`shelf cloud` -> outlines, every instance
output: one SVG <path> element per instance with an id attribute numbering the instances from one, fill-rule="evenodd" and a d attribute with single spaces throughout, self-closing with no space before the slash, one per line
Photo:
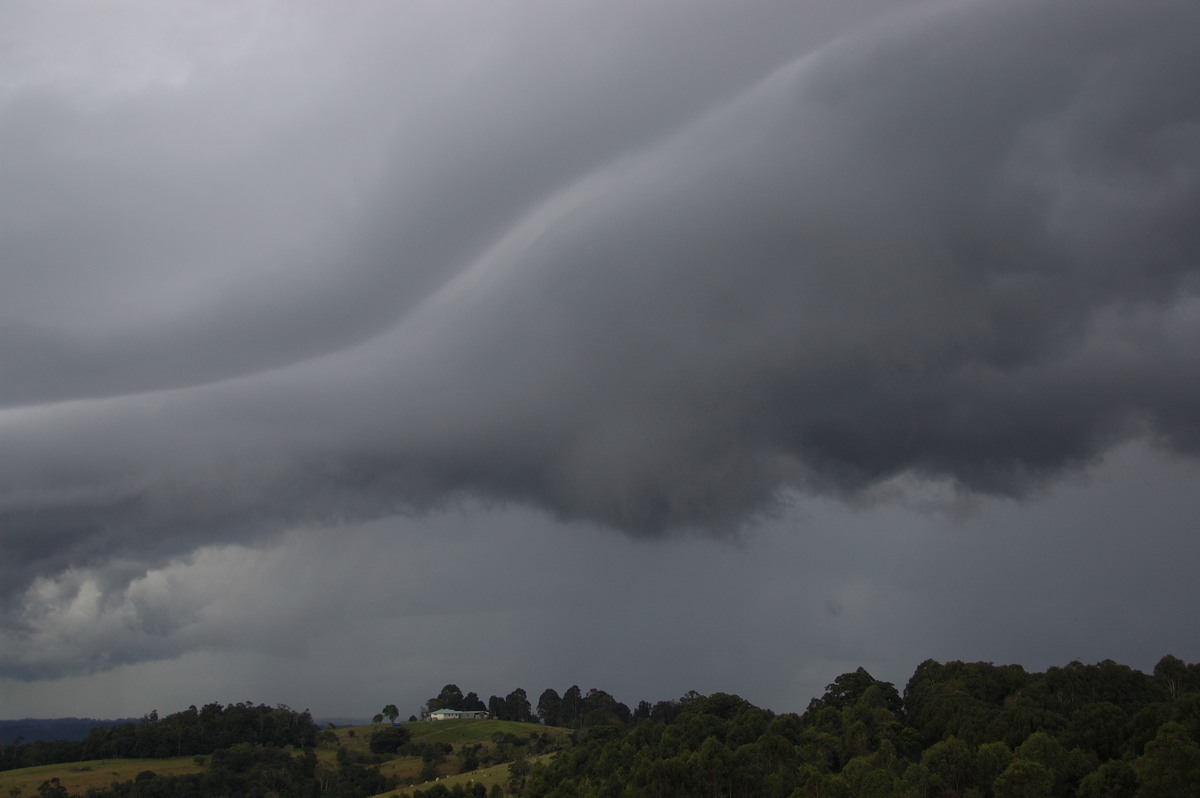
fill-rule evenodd
<path id="1" fill-rule="evenodd" d="M 1091 466 L 1113 448 L 1139 438 L 1191 458 L 1200 450 L 1200 153 L 1200 6 L 1186 0 L 1041 2 L 923 4 L 843 31 L 833 40 L 791 47 L 778 25 L 799 18 L 768 3 L 721 39 L 734 12 L 702 5 L 689 21 L 634 6 L 536 6 L 480 21 L 446 8 L 413 20 L 300 9 L 275 19 L 211 19 L 213 37 L 230 25 L 243 36 L 224 49 L 201 40 L 190 57 L 100 79 L 25 60 L 28 80 L 4 85 L 0 105 L 0 605 L 8 640 L 38 640 L 65 616 L 32 609 L 70 606 L 86 573 L 98 605 L 154 595 L 146 565 L 260 542 L 294 527 L 331 529 L 470 503 L 536 508 L 578 530 L 597 525 L 641 537 L 687 532 L 734 536 L 806 496 L 856 503 L 903 479 L 941 483 L 964 495 L 1029 496 Z M 23 676 L 105 668 L 46 645 L 44 655 L 0 657 L 0 671 Z M 128 644 L 127 661 L 178 654 L 187 639 L 156 649 L 148 632 Z"/>

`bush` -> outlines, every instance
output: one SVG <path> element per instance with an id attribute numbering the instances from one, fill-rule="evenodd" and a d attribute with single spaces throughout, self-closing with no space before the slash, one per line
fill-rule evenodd
<path id="1" fill-rule="evenodd" d="M 379 729 L 372 734 L 369 744 L 371 752 L 377 754 L 397 754 L 402 746 L 406 745 L 411 739 L 410 732 L 402 727 L 393 726 Z"/>

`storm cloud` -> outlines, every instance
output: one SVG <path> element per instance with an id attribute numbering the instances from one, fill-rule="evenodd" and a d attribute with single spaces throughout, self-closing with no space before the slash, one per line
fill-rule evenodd
<path id="1" fill-rule="evenodd" d="M 52 615 L 88 591 L 141 619 L 125 659 L 173 656 L 191 647 L 185 637 L 154 644 L 153 615 L 178 599 L 156 594 L 145 567 L 257 542 L 294 528 L 327 529 L 469 503 L 535 508 L 578 530 L 598 526 L 640 536 L 686 531 L 734 536 L 797 501 L 873 501 L 905 480 L 947 485 L 953 493 L 1020 497 L 1039 492 L 1135 438 L 1192 457 L 1200 448 L 1200 68 L 1200 6 L 1183 0 L 1142 2 L 971 2 L 925 5 L 873 21 L 815 49 L 802 32 L 803 14 L 765 5 L 746 16 L 714 7 L 534 6 L 520 13 L 362 11 L 332 20 L 328 11 L 228 23 L 257 35 L 149 81 L 92 86 L 85 75 L 8 84 L 0 110 L 0 576 L 8 640 L 36 640 Z M 7 656 L 0 669 L 19 675 L 108 667 L 39 645 L 35 658 Z"/>

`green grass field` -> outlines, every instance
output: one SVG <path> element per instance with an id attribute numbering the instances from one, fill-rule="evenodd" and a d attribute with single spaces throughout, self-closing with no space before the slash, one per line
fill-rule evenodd
<path id="1" fill-rule="evenodd" d="M 521 739 L 527 739 L 532 732 L 541 736 L 549 733 L 557 742 L 564 743 L 570 738 L 571 730 L 555 727 L 549 727 L 534 724 L 495 720 L 448 720 L 435 722 L 421 721 L 402 724 L 412 735 L 413 740 L 417 742 L 441 742 L 448 743 L 456 747 L 461 744 L 490 743 L 492 735 L 499 733 L 510 733 Z"/>

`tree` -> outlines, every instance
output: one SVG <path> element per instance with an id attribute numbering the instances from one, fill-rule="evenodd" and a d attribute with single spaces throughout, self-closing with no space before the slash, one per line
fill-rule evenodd
<path id="1" fill-rule="evenodd" d="M 528 758 L 522 756 L 510 763 L 508 770 L 509 772 L 509 791 L 515 794 L 520 794 L 524 787 L 527 779 L 532 770 L 532 765 Z"/>
<path id="2" fill-rule="evenodd" d="M 1053 773 L 1042 764 L 1018 758 L 1013 760 L 994 782 L 993 791 L 996 798 L 1047 798 L 1051 796 L 1055 779 Z"/>
<path id="3" fill-rule="evenodd" d="M 681 711 L 681 704 L 676 700 L 665 700 L 656 702 L 651 709 L 650 716 L 651 719 L 666 724 L 674 723 Z M 564 694 L 564 704 L 566 703 L 568 696 Z"/>
<path id="4" fill-rule="evenodd" d="M 608 724 L 620 725 L 629 722 L 631 714 L 627 706 L 615 700 L 615 698 L 605 691 L 593 688 L 582 698 L 582 720 L 584 726 L 590 726 Z"/>
<path id="5" fill-rule="evenodd" d="M 569 728 L 580 728 L 582 700 L 582 694 L 578 685 L 573 685 L 562 695 L 559 720 L 557 725 Z"/>
<path id="6" fill-rule="evenodd" d="M 550 725 L 556 725 L 559 721 L 562 703 L 562 699 L 556 691 L 552 688 L 548 688 L 540 695 L 537 707 L 537 715 L 543 724 Z"/>
<path id="7" fill-rule="evenodd" d="M 873 686 L 880 688 L 875 700 L 898 716 L 902 710 L 903 704 L 899 694 L 892 683 L 875 680 L 864 668 L 859 667 L 856 671 L 842 674 L 826 687 L 826 693 L 819 699 L 814 699 L 809 705 L 809 710 L 814 710 L 824 706 L 831 706 L 840 710 L 853 705 Z"/>
<path id="8" fill-rule="evenodd" d="M 1154 740 L 1147 744 L 1143 755 L 1134 761 L 1133 766 L 1139 777 L 1141 786 L 1137 794 L 1138 798 L 1167 798 L 1171 796 L 1200 795 L 1200 747 L 1191 738 L 1183 725 L 1175 722 L 1168 722 L 1161 726 Z"/>
<path id="9" fill-rule="evenodd" d="M 929 771 L 941 780 L 950 795 L 960 796 L 972 781 L 974 760 L 974 752 L 962 741 L 952 736 L 929 747 L 921 757 L 921 763 L 927 767 Z"/>
<path id="10" fill-rule="evenodd" d="M 1165 691 L 1172 702 L 1177 701 L 1180 694 L 1184 692 L 1188 679 L 1188 667 L 1183 661 L 1172 655 L 1166 655 L 1160 659 L 1153 669 L 1153 676 L 1155 680 Z"/>
<path id="11" fill-rule="evenodd" d="M 479 766 L 478 754 L 482 747 L 482 744 L 467 745 L 465 744 L 460 746 L 457 755 L 459 762 L 459 772 L 464 773 L 476 770 Z"/>
<path id="12" fill-rule="evenodd" d="M 377 724 L 381 723 L 384 717 L 383 714 L 377 713 L 372 718 L 372 724 Z"/>
<path id="13" fill-rule="evenodd" d="M 727 746 L 715 737 L 708 737 L 687 760 L 687 769 L 702 785 L 704 793 L 711 795 L 726 795 L 732 792 L 731 786 L 735 768 L 734 754 Z"/>
<path id="14" fill-rule="evenodd" d="M 1095 771 L 1087 776 L 1081 781 L 1078 792 L 1079 798 L 1134 798 L 1138 785 L 1136 773 L 1127 761 L 1117 759 L 1106 762 Z"/>
<path id="15" fill-rule="evenodd" d="M 517 688 L 506 696 L 504 700 L 506 719 L 521 722 L 530 722 L 533 717 L 531 708 L 525 689 Z"/>
<path id="16" fill-rule="evenodd" d="M 982 744 L 976 752 L 975 767 L 976 782 L 979 787 L 985 791 L 989 789 L 1000 774 L 1004 772 L 1014 758 L 1012 752 L 1005 743 L 998 741 Z"/>
<path id="17" fill-rule="evenodd" d="M 441 709 L 463 710 L 464 695 L 458 686 L 454 684 L 446 684 L 437 696 L 429 700 L 427 709 L 431 712 Z"/>
<path id="18" fill-rule="evenodd" d="M 1129 719 L 1119 706 L 1106 701 L 1089 704 L 1076 711 L 1069 720 L 1066 739 L 1086 752 L 1090 752 L 1097 761 L 1104 761 L 1120 758 L 1124 751 L 1128 735 L 1131 731 Z"/>
<path id="19" fill-rule="evenodd" d="M 1073 795 L 1081 778 L 1090 771 L 1091 767 L 1084 754 L 1077 748 L 1069 751 L 1055 738 L 1042 731 L 1038 731 L 1028 737 L 1013 753 L 1017 759 L 1042 765 L 1052 775 L 1055 794 Z"/>
<path id="20" fill-rule="evenodd" d="M 936 794 L 936 778 L 925 765 L 918 763 L 912 763 L 906 769 L 901 778 L 900 783 L 908 795 L 925 797 Z"/>
<path id="21" fill-rule="evenodd" d="M 965 663 L 957 660 L 941 664 L 933 660 L 926 660 L 919 665 L 904 689 L 903 705 L 906 722 L 920 732 L 924 744 L 928 745 L 952 735 L 969 742 L 973 746 L 1001 739 L 1011 748 L 1021 743 L 1029 733 L 1044 725 L 1041 721 L 1046 711 L 1039 705 L 1023 731 L 1006 734 L 996 734 L 997 716 L 1006 711 L 1013 713 L 1028 713 L 1031 709 L 1013 704 L 1030 683 L 1031 677 L 1018 665 L 999 666 L 985 662 Z M 1010 724 L 1006 723 L 998 727 L 1007 729 Z"/>
<path id="22" fill-rule="evenodd" d="M 38 788 L 38 795 L 42 798 L 68 798 L 69 793 L 65 787 L 61 785 L 59 778 L 55 777 L 41 783 Z"/>
<path id="23" fill-rule="evenodd" d="M 410 742 L 411 736 L 408 730 L 400 726 L 392 726 L 379 729 L 373 732 L 369 743 L 369 747 L 372 753 L 381 754 L 396 754 L 400 748 Z"/>
<path id="24" fill-rule="evenodd" d="M 381 715 L 387 717 L 391 723 L 395 723 L 400 714 L 400 712 L 395 704 L 387 704 L 381 711 Z"/>

